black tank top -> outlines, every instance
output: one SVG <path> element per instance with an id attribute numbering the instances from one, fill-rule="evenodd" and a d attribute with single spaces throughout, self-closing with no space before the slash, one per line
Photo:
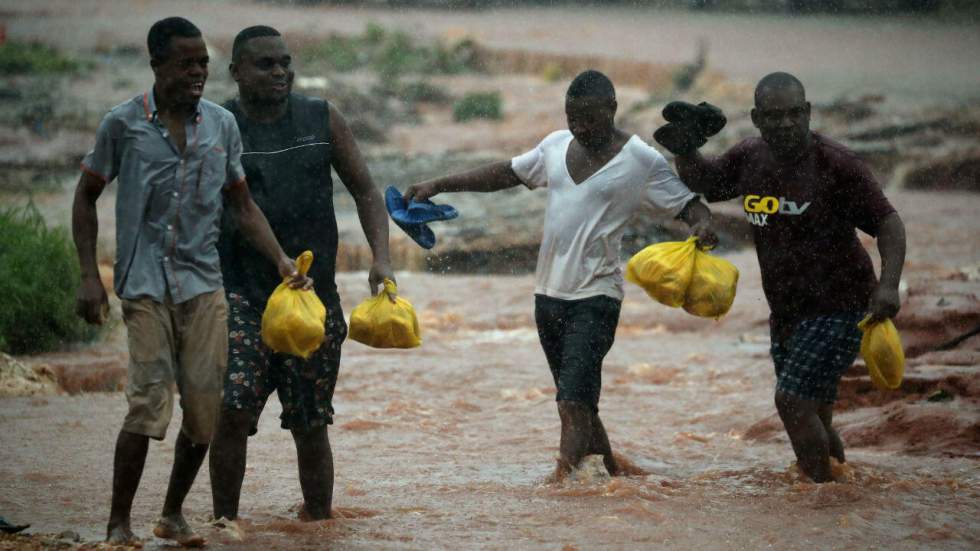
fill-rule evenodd
<path id="1" fill-rule="evenodd" d="M 286 115 L 273 123 L 263 124 L 247 119 L 236 98 L 222 105 L 234 115 L 242 136 L 243 152 L 241 159 L 253 199 L 265 215 L 286 254 L 294 258 L 307 249 L 314 253 L 314 261 L 308 275 L 313 276 L 316 293 L 330 310 L 340 306 L 334 278 L 338 239 L 338 234 L 333 202 L 333 187 L 330 168 L 332 148 L 327 101 L 291 93 Z M 240 231 L 227 208 L 223 217 L 219 248 L 225 289 L 245 296 L 254 307 L 264 308 L 267 298 L 281 281 L 276 266 L 256 251 Z"/>

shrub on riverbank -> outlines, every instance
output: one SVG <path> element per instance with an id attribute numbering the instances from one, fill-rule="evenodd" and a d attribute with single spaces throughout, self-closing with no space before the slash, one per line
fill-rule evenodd
<path id="1" fill-rule="evenodd" d="M 500 120 L 502 117 L 502 100 L 499 92 L 484 92 L 468 93 L 455 104 L 453 115 L 456 122 L 464 122 L 473 119 L 481 119 Z"/>
<path id="2" fill-rule="evenodd" d="M 308 65 L 325 64 L 330 71 L 344 72 L 367 68 L 378 74 L 384 80 L 397 78 L 407 74 L 456 74 L 477 69 L 473 43 L 467 39 L 449 45 L 438 41 L 420 41 L 404 31 L 388 29 L 376 24 L 368 24 L 360 35 L 332 34 L 325 39 L 309 45 L 300 49 L 300 58 Z"/>
<path id="3" fill-rule="evenodd" d="M 65 228 L 48 228 L 42 217 L 32 203 L 22 207 L 8 207 L 0 210 L 0 300 L 4 305 L 0 310 L 0 351 L 16 354 L 30 353 L 51 350 L 64 343 L 91 338 L 96 333 L 74 314 L 75 293 L 79 278 L 79 269 L 76 254 Z"/>
<path id="4" fill-rule="evenodd" d="M 81 63 L 65 56 L 52 47 L 39 43 L 26 43 L 11 41 L 0 45 L 0 74 L 43 74 L 75 72 L 83 68 Z"/>

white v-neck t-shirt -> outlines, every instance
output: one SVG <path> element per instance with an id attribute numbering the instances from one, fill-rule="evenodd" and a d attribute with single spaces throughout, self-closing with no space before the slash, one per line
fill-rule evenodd
<path id="1" fill-rule="evenodd" d="M 533 149 L 512 159 L 511 168 L 529 189 L 547 188 L 548 196 L 542 240 L 537 262 L 535 293 L 559 299 L 572 300 L 605 295 L 621 301 L 624 296 L 622 270 L 620 266 L 620 245 L 627 223 L 636 212 L 643 211 L 662 218 L 674 218 L 696 196 L 680 180 L 660 153 L 635 135 L 631 136 L 620 152 L 586 180 L 576 184 L 569 174 L 566 162 L 567 152 L 573 137 L 569 130 L 552 132 Z"/>

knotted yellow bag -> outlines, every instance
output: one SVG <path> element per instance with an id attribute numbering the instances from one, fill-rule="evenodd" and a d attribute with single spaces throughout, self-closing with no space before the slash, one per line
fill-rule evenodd
<path id="1" fill-rule="evenodd" d="M 681 307 L 684 303 L 686 294 L 692 278 L 696 248 L 696 237 L 691 237 L 683 242 L 666 242 L 648 246 L 634 255 L 627 263 L 626 280 L 636 284 L 643 288 L 652 299 L 671 307 Z"/>
<path id="2" fill-rule="evenodd" d="M 886 390 L 893 390 L 898 388 L 901 384 L 904 372 L 905 357 L 900 337 L 892 321 L 888 319 L 870 324 L 870 314 L 857 324 L 863 333 L 860 349 L 861 354 L 868 368 L 870 378 L 877 387 Z"/>
<path id="3" fill-rule="evenodd" d="M 313 290 L 290 289 L 287 280 L 277 286 L 269 298 L 261 320 L 261 336 L 264 343 L 275 352 L 291 354 L 306 359 L 321 346 L 325 335 L 326 309 Z M 313 256 L 312 251 L 305 251 L 296 260 L 298 273 L 305 275 L 312 264 Z"/>
<path id="4" fill-rule="evenodd" d="M 685 311 L 697 316 L 715 318 L 719 318 L 728 312 L 735 298 L 739 272 L 733 264 L 721 258 L 713 256 L 702 250 L 696 250 L 694 256 L 694 266 L 690 283 L 685 296 L 683 307 Z"/>
<path id="5" fill-rule="evenodd" d="M 354 340 L 375 348 L 417 348 L 421 343 L 419 324 L 412 304 L 407 300 L 397 295 L 397 287 L 391 280 L 385 279 L 384 288 L 378 295 L 367 299 L 353 309 L 350 316 L 349 336 Z M 389 297 L 395 297 L 395 303 L 391 301 Z"/>

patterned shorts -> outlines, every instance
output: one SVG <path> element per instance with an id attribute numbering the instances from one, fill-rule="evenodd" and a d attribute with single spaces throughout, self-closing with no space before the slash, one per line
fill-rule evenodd
<path id="1" fill-rule="evenodd" d="M 836 400 L 838 383 L 842 375 L 853 363 L 859 352 L 862 334 L 856 324 L 864 317 L 864 313 L 849 312 L 811 318 L 799 323 L 791 335 L 781 343 L 773 336 L 771 351 L 777 379 L 776 391 L 807 399 L 833 404 Z"/>
<path id="2" fill-rule="evenodd" d="M 276 390 L 282 406 L 281 428 L 304 430 L 333 423 L 332 399 L 338 375 L 342 344 L 348 332 L 340 305 L 328 306 L 326 338 L 322 346 L 307 359 L 272 352 L 261 340 L 260 333 L 262 310 L 251 305 L 247 298 L 230 291 L 227 295 L 228 307 L 229 346 L 228 369 L 225 377 L 223 408 L 249 411 L 253 412 L 253 423 L 250 434 L 255 434 L 259 417 L 270 394 Z"/>

